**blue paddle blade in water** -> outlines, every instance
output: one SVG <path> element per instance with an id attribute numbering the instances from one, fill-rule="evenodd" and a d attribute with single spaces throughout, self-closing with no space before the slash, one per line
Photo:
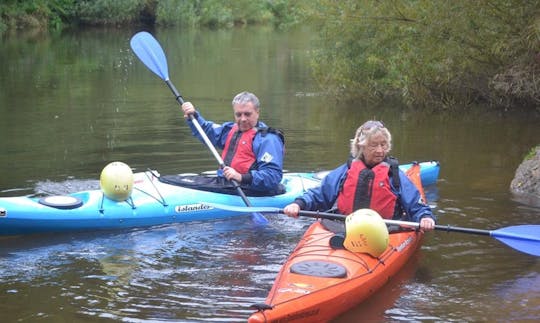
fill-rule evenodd
<path id="1" fill-rule="evenodd" d="M 240 213 L 251 213 L 253 221 L 257 224 L 266 224 L 270 221 L 260 212 L 269 213 L 279 213 L 280 209 L 272 207 L 262 207 L 240 206 L 235 206 L 223 204 L 207 202 L 199 202 L 201 203 L 214 208 L 224 210 Z"/>
<path id="2" fill-rule="evenodd" d="M 236 206 L 217 203 L 205 202 L 199 202 L 201 203 L 214 208 L 224 210 L 241 213 L 245 213 L 252 212 L 255 214 L 266 213 L 279 213 L 283 210 L 282 209 L 274 207 L 263 207 L 241 206 Z"/>
<path id="3" fill-rule="evenodd" d="M 252 213 L 252 218 L 255 223 L 260 225 L 264 225 L 269 223 L 269 221 L 263 214 L 259 213 L 255 212 L 257 213 Z"/>
<path id="4" fill-rule="evenodd" d="M 515 249 L 528 254 L 536 256 L 540 256 L 540 225 L 520 225 L 518 226 L 511 226 L 492 231 L 490 235 L 509 246 Z"/>
<path id="5" fill-rule="evenodd" d="M 132 37 L 130 43 L 132 49 L 140 60 L 154 73 L 159 76 L 162 80 L 167 81 L 169 80 L 167 60 L 163 50 L 157 40 L 148 32 L 139 32 Z"/>

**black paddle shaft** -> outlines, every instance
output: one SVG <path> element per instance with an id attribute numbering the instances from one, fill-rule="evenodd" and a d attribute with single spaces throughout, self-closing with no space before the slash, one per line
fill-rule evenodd
<path id="1" fill-rule="evenodd" d="M 170 89 L 173 93 L 177 102 L 181 105 L 185 102 L 182 96 L 179 91 L 178 91 L 170 80 L 166 80 L 165 82 Z"/>
<path id="2" fill-rule="evenodd" d="M 490 236 L 491 235 L 491 231 L 487 230 L 476 229 L 459 227 L 442 225 L 435 225 L 435 230 L 451 232 L 469 233 L 473 234 Z"/>

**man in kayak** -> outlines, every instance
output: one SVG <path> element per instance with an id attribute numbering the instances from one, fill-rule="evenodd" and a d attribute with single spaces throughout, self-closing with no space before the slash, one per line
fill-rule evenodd
<path id="1" fill-rule="evenodd" d="M 336 203 L 339 214 L 352 214 L 356 209 L 367 208 L 375 210 L 385 219 L 395 219 L 419 222 L 422 230 L 433 230 L 435 225 L 435 217 L 430 208 L 421 197 L 421 193 L 411 180 L 398 167 L 397 159 L 387 156 L 391 149 L 391 135 L 388 129 L 379 121 L 369 120 L 357 129 L 355 138 L 351 140 L 351 157 L 349 161 L 333 170 L 324 178 L 320 186 L 311 189 L 284 208 L 284 213 L 292 217 L 297 217 L 300 210 L 317 210 L 322 211 L 332 209 Z"/>
<path id="2" fill-rule="evenodd" d="M 234 122 L 226 122 L 221 125 L 205 120 L 195 108 L 191 102 L 185 102 L 182 106 L 183 113 L 195 137 L 204 142 L 195 126 L 191 120 L 190 115 L 194 116 L 212 143 L 222 150 L 222 158 L 226 166 L 217 172 L 227 179 L 236 181 L 250 195 L 276 195 L 284 192 L 281 184 L 284 154 L 284 137 L 280 130 L 269 127 L 259 120 L 260 108 L 259 99 L 251 92 L 241 92 L 235 96 L 232 102 L 234 117 Z"/>

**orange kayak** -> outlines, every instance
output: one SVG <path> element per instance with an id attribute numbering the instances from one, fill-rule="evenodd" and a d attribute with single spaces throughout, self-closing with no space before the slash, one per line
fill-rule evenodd
<path id="1" fill-rule="evenodd" d="M 345 312 L 366 299 L 380 288 L 405 265 L 408 260 L 421 245 L 422 233 L 407 229 L 396 232 L 390 232 L 389 245 L 385 252 L 379 257 L 375 258 L 367 254 L 351 252 L 345 249 L 330 246 L 330 240 L 335 234 L 325 228 L 321 221 L 317 221 L 310 226 L 299 243 L 283 265 L 264 303 L 253 305 L 259 310 L 251 315 L 248 322 L 252 323 L 263 322 L 326 322 Z"/>

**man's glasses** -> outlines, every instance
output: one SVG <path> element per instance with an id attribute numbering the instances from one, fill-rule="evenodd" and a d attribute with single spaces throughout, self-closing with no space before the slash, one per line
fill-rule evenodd
<path id="1" fill-rule="evenodd" d="M 252 115 L 252 112 L 235 112 L 234 114 L 236 118 L 241 118 L 242 116 L 243 115 L 248 118 Z"/>

